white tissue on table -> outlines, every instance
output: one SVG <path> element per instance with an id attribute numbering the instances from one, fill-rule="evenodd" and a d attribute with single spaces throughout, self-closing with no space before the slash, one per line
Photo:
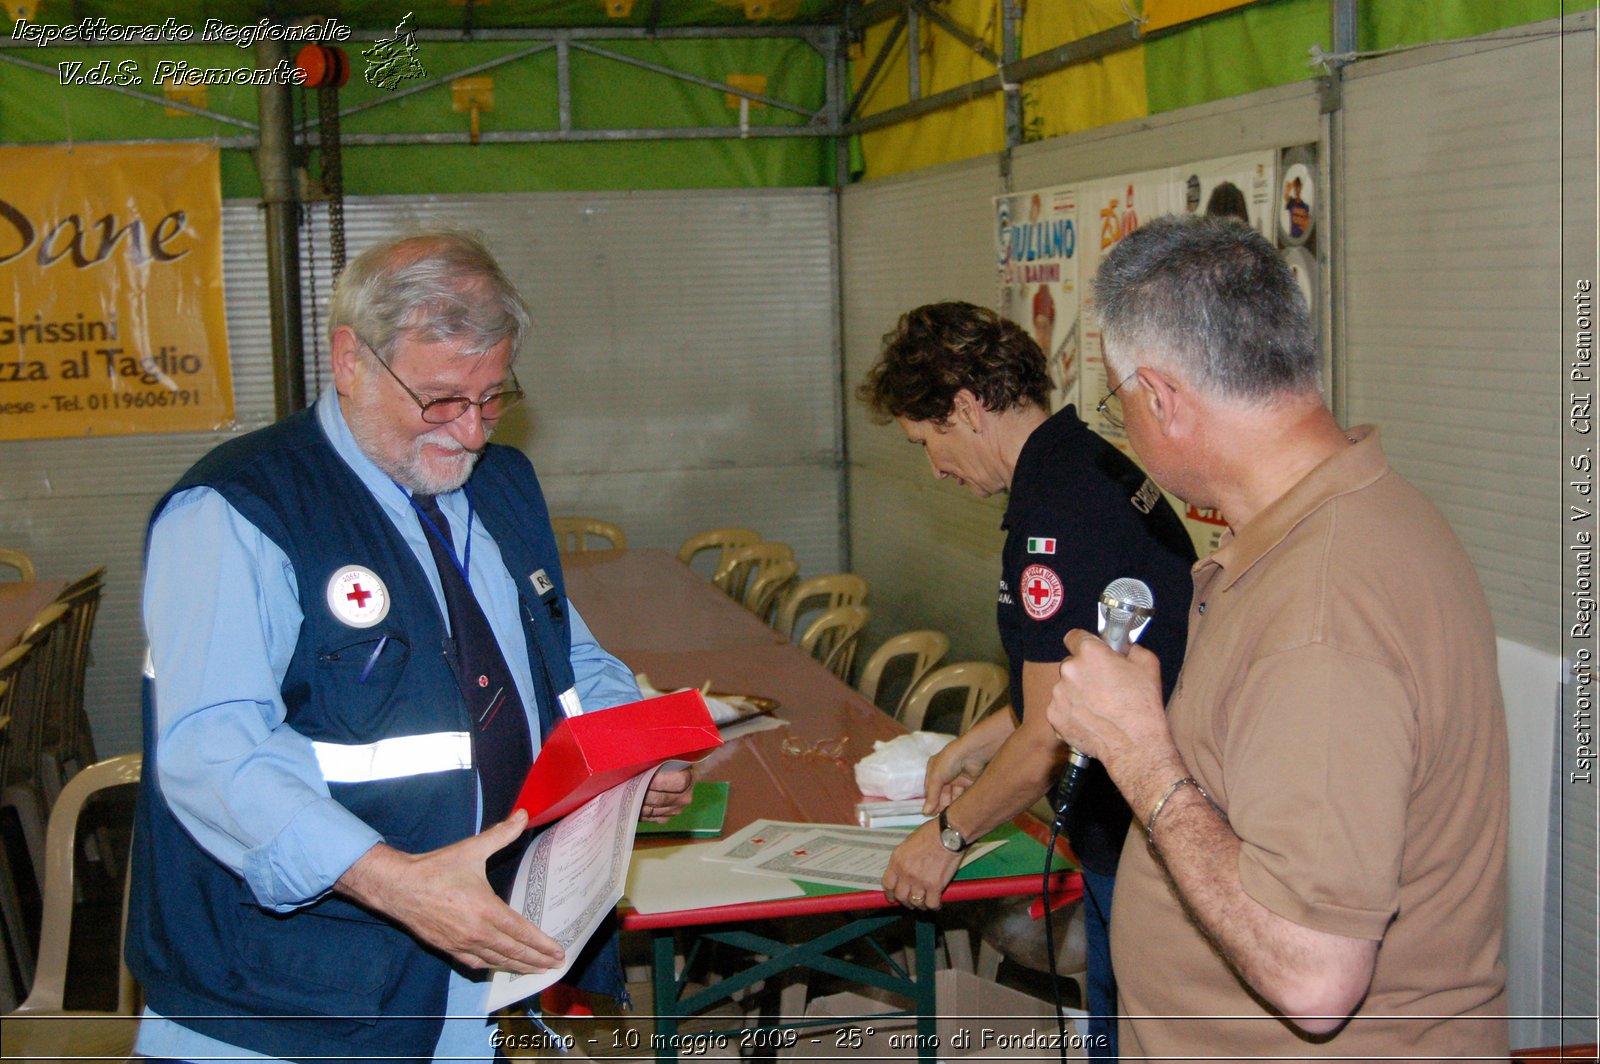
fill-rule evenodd
<path id="1" fill-rule="evenodd" d="M 947 734 L 919 731 L 874 744 L 874 751 L 855 764 L 855 777 L 862 794 L 881 796 L 894 801 L 924 796 L 927 761 L 956 738 Z"/>
<path id="2" fill-rule="evenodd" d="M 737 720 L 744 716 L 747 712 L 728 702 L 707 696 L 703 696 L 710 715 L 714 723 L 720 726 Z M 634 676 L 640 690 L 643 699 L 676 692 L 659 690 L 652 685 L 647 674 L 639 673 Z M 692 689 L 679 687 L 678 691 Z"/>

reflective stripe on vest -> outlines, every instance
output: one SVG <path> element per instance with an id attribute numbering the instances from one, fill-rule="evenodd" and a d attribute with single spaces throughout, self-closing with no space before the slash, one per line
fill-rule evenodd
<path id="1" fill-rule="evenodd" d="M 470 732 L 443 732 L 397 737 L 359 745 L 313 742 L 313 748 L 324 778 L 328 783 L 360 783 L 471 768 L 473 763 Z"/>

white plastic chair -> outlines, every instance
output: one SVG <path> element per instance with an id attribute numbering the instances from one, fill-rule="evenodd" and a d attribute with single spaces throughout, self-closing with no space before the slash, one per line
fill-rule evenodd
<path id="1" fill-rule="evenodd" d="M 859 605 L 846 605 L 827 610 L 811 623 L 801 637 L 800 647 L 821 662 L 836 676 L 848 683 L 860 634 L 870 617 L 870 609 Z"/>
<path id="2" fill-rule="evenodd" d="M 751 586 L 772 569 L 782 563 L 795 561 L 793 550 L 788 544 L 772 541 L 758 543 L 734 549 L 726 554 L 713 577 L 713 582 L 731 597 L 743 604 L 749 604 Z"/>
<path id="3" fill-rule="evenodd" d="M 761 542 L 762 536 L 758 530 L 740 527 L 729 527 L 708 530 L 690 537 L 683 542 L 677 553 L 678 560 L 692 567 L 696 555 L 713 550 L 718 552 L 713 572 L 720 567 L 734 549 Z"/>
<path id="4" fill-rule="evenodd" d="M 23 551 L 13 548 L 0 548 L 0 565 L 16 569 L 19 575 L 18 579 L 23 582 L 33 582 L 37 576 L 34 564 L 29 556 Z"/>
<path id="5" fill-rule="evenodd" d="M 863 667 L 857 686 L 860 693 L 868 700 L 876 704 L 885 671 L 892 662 L 905 657 L 911 657 L 909 673 L 900 697 L 893 707 L 880 707 L 897 717 L 906 698 L 919 680 L 942 661 L 949 648 L 949 638 L 943 633 L 936 630 L 913 630 L 893 636 L 883 642 L 869 657 Z"/>
<path id="6" fill-rule="evenodd" d="M 65 1010 L 63 1006 L 75 895 L 74 882 L 78 819 L 89 798 L 99 790 L 139 782 L 142 756 L 130 753 L 83 768 L 63 789 L 51 813 L 47 835 L 45 884 L 40 944 L 32 989 L 23 1004 L 5 1017 L 5 1053 L 8 1058 L 126 1058 L 131 1052 L 137 1032 L 139 1005 L 137 988 L 123 960 L 119 933 L 119 974 L 117 1007 L 114 1012 Z M 125 930 L 127 899 L 125 886 L 121 919 Z"/>
<path id="7" fill-rule="evenodd" d="M 580 553 L 588 550 L 627 549 L 626 537 L 620 526 L 602 519 L 583 516 L 558 516 L 551 519 L 552 529 L 556 537 L 559 553 Z M 591 536 L 601 540 L 603 545 L 590 548 L 587 540 Z"/>
<path id="8" fill-rule="evenodd" d="M 770 618 L 775 604 L 781 600 L 787 588 L 793 584 L 798 570 L 798 564 L 792 560 L 779 562 L 759 574 L 749 583 L 744 605 L 765 622 Z"/>
<path id="9" fill-rule="evenodd" d="M 802 612 L 808 608 L 817 608 L 819 612 L 842 606 L 863 604 L 868 594 L 868 584 L 862 577 L 849 573 L 837 573 L 813 577 L 800 581 L 787 594 L 779 608 L 773 626 L 787 639 L 794 640 L 796 626 Z"/>
<path id="10" fill-rule="evenodd" d="M 990 662 L 961 662 L 937 668 L 925 676 L 908 692 L 897 717 L 905 727 L 913 731 L 921 730 L 929 707 L 937 694 L 952 689 L 966 689 L 962 713 L 963 731 L 997 703 L 1008 689 L 1009 677 L 1005 668 Z"/>

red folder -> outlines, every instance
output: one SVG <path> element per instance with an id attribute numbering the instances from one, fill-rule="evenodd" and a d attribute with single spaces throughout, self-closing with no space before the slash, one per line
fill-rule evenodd
<path id="1" fill-rule="evenodd" d="M 530 827 L 560 818 L 599 794 L 670 759 L 697 760 L 723 743 L 700 692 L 687 690 L 563 719 L 545 740 L 514 807 L 528 811 Z"/>

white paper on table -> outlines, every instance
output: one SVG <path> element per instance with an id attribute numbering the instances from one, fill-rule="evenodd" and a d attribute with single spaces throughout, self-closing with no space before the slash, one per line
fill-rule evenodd
<path id="1" fill-rule="evenodd" d="M 710 848 L 704 843 L 689 843 L 676 846 L 644 849 L 635 853 L 629 869 L 625 896 L 637 912 L 644 914 L 673 912 L 718 906 L 785 899 L 803 895 L 804 890 L 789 880 L 751 876 L 736 877 L 727 875 L 727 866 L 706 860 L 703 853 Z"/>
<path id="2" fill-rule="evenodd" d="M 790 721 L 769 714 L 764 715 L 755 715 L 724 725 L 719 725 L 719 733 L 725 742 L 749 734 L 791 726 Z"/>
<path id="3" fill-rule="evenodd" d="M 733 866 L 732 871 L 756 875 L 788 878 L 861 890 L 879 890 L 894 850 L 906 836 L 856 829 L 837 830 L 826 828 L 792 836 L 780 847 L 769 847 Z M 962 865 L 1002 845 L 997 841 L 971 847 L 962 857 Z"/>
<path id="4" fill-rule="evenodd" d="M 834 824 L 822 825 L 810 822 L 786 822 L 761 818 L 708 849 L 707 860 L 725 862 L 742 862 L 783 844 L 795 835 L 810 833 L 824 828 L 839 835 L 855 837 L 870 841 L 890 840 L 893 845 L 904 839 L 904 833 Z"/>
<path id="5" fill-rule="evenodd" d="M 552 985 L 565 975 L 594 931 L 623 895 L 637 824 L 649 781 L 655 772 L 654 767 L 596 796 L 537 837 L 521 859 L 509 904 L 559 944 L 565 953 L 565 962 L 555 970 L 523 975 L 497 970 L 491 979 L 485 1008 L 490 1012 L 528 997 Z"/>

